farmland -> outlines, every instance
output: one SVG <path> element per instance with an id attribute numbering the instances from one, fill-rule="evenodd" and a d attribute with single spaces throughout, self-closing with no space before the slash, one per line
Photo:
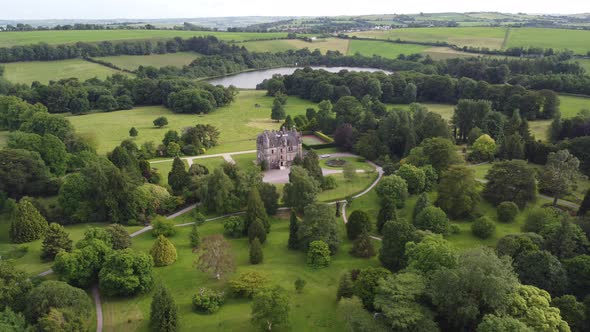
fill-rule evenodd
<path id="1" fill-rule="evenodd" d="M 590 110 L 590 98 L 584 97 L 564 95 L 560 95 L 560 111 L 563 118 L 569 118 L 573 117 L 579 113 L 582 109 Z"/>
<path id="2" fill-rule="evenodd" d="M 590 31 L 577 30 L 555 29 L 529 28 L 511 28 L 506 47 L 529 47 L 552 48 L 558 50 L 568 49 L 573 51 L 578 54 L 586 54 L 590 49 Z"/>
<path id="3" fill-rule="evenodd" d="M 70 59 L 72 60 L 51 61 L 21 62 L 2 64 L 5 69 L 4 77 L 8 80 L 14 83 L 20 83 L 29 84 L 36 81 L 46 84 L 51 80 L 55 81 L 68 78 L 75 77 L 84 80 L 96 77 L 103 79 L 116 73 L 121 73 L 120 71 L 80 59 Z"/>
<path id="4" fill-rule="evenodd" d="M 189 64 L 200 56 L 196 53 L 188 52 L 177 52 L 179 53 L 156 54 L 131 56 L 133 55 L 126 55 L 102 57 L 98 57 L 95 59 L 111 63 L 122 69 L 135 70 L 140 66 L 153 66 L 157 68 L 168 66 L 181 67 Z"/>
<path id="5" fill-rule="evenodd" d="M 397 58 L 399 54 L 411 55 L 409 54 L 421 53 L 430 47 L 427 46 L 418 45 L 412 44 L 399 44 L 384 42 L 377 42 L 361 40 L 351 40 L 348 52 L 349 56 L 358 53 L 367 56 L 377 55 L 388 58 Z"/>
<path id="6" fill-rule="evenodd" d="M 349 41 L 345 39 L 328 38 L 326 39 L 319 39 L 312 42 L 308 42 L 298 39 L 288 39 L 244 42 L 238 45 L 246 47 L 250 52 L 281 52 L 289 50 L 294 50 L 306 48 L 310 49 L 312 51 L 318 48 L 324 55 L 328 50 L 339 51 L 344 54 L 346 54 L 349 46 Z"/>

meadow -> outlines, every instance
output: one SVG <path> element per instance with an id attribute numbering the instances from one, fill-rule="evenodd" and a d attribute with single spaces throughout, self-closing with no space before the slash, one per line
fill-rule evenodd
<path id="1" fill-rule="evenodd" d="M 347 54 L 352 55 L 358 53 L 362 55 L 369 56 L 378 55 L 387 58 L 396 58 L 401 54 L 409 55 L 423 52 L 430 47 L 426 46 L 413 44 L 400 44 L 376 41 L 358 40 L 351 39 Z"/>
<path id="2" fill-rule="evenodd" d="M 139 135 L 134 139 L 138 145 L 147 141 L 153 141 L 158 144 L 168 130 L 181 130 L 185 127 L 197 125 L 197 123 L 214 125 L 219 129 L 220 133 L 219 145 L 210 149 L 207 153 L 212 154 L 256 149 L 255 139 L 262 130 L 269 129 L 279 129 L 281 124 L 270 119 L 270 115 L 273 98 L 265 96 L 265 91 L 259 91 L 241 90 L 238 95 L 235 102 L 228 106 L 220 108 L 206 115 L 186 114 L 177 114 L 162 106 L 137 107 L 133 109 L 106 113 L 101 112 L 77 116 L 67 116 L 79 133 L 94 137 L 98 145 L 97 149 L 100 155 L 110 151 L 123 140 L 129 138 L 129 128 L 134 127 L 139 131 Z M 305 114 L 306 108 L 315 106 L 314 104 L 296 97 L 290 97 L 285 107 L 287 113 L 293 117 L 300 114 Z M 170 125 L 159 129 L 153 126 L 153 120 L 160 116 L 166 116 Z M 255 104 L 262 105 L 256 109 Z"/>
<path id="3" fill-rule="evenodd" d="M 38 81 L 45 84 L 52 80 L 55 81 L 75 77 L 81 80 L 84 80 L 96 77 L 102 79 L 117 73 L 127 74 L 120 71 L 81 59 L 68 59 L 70 60 L 50 61 L 18 62 L 1 64 L 5 69 L 4 77 L 8 80 L 14 83 L 19 83 L 30 84 L 35 81 Z"/>
<path id="4" fill-rule="evenodd" d="M 506 47 L 531 47 L 552 48 L 558 50 L 568 49 L 573 51 L 577 54 L 586 54 L 590 49 L 590 31 L 580 30 L 557 29 L 541 28 L 511 28 L 509 37 L 507 41 Z"/>
<path id="5" fill-rule="evenodd" d="M 226 32 L 200 31 L 155 30 L 63 30 L 61 31 L 40 31 L 18 32 L 4 32 L 0 34 L 0 47 L 8 47 L 18 45 L 26 45 L 39 43 L 56 44 L 67 44 L 79 42 L 121 41 L 130 40 L 151 40 L 168 39 L 176 37 L 188 38 L 196 36 L 205 36 L 212 35 L 222 40 L 229 41 L 240 41 L 256 39 L 263 39 L 284 38 L 288 34 L 279 32 L 273 33 Z"/>
<path id="6" fill-rule="evenodd" d="M 193 61 L 200 56 L 198 53 L 190 52 L 180 52 L 176 53 L 159 54 L 143 55 L 126 55 L 102 57 L 97 57 L 95 59 L 112 63 L 113 64 L 120 68 L 130 70 L 135 70 L 140 66 L 153 66 L 157 68 L 168 66 L 181 67 L 188 65 Z"/>
<path id="7" fill-rule="evenodd" d="M 563 118 L 571 118 L 577 115 L 582 109 L 590 110 L 590 98 L 578 96 L 566 95 L 561 94 L 559 97 L 560 101 L 560 111 Z"/>
<path id="8" fill-rule="evenodd" d="M 246 47 L 250 52 L 282 52 L 290 50 L 296 50 L 306 48 L 312 51 L 319 49 L 323 55 L 329 50 L 338 51 L 346 55 L 349 48 L 349 41 L 345 39 L 331 38 L 326 39 L 318 39 L 312 42 L 308 42 L 298 39 L 265 40 L 244 42 L 238 45 Z"/>

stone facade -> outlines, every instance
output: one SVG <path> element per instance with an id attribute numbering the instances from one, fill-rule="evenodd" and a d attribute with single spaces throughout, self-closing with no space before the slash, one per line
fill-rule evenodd
<path id="1" fill-rule="evenodd" d="M 269 170 L 270 169 L 278 169 L 287 168 L 291 166 L 293 159 L 297 156 L 303 157 L 302 142 L 302 135 L 294 129 L 293 130 L 275 131 L 265 131 L 257 137 L 257 161 L 259 165 L 265 162 Z"/>

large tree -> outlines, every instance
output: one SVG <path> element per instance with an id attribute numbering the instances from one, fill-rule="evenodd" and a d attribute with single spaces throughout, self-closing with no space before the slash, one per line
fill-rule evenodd
<path id="1" fill-rule="evenodd" d="M 349 240 L 354 240 L 361 234 L 366 232 L 370 232 L 372 224 L 369 215 L 365 212 L 361 210 L 354 210 L 351 214 L 348 219 L 346 226 L 347 236 Z"/>
<path id="2" fill-rule="evenodd" d="M 49 313 L 52 308 L 60 310 L 65 309 L 73 310 L 75 314 L 85 320 L 89 320 L 92 307 L 91 302 L 89 297 L 84 290 L 71 286 L 64 282 L 58 281 L 45 281 L 30 291 L 27 295 L 25 300 L 27 304 L 24 312 L 27 319 L 30 323 L 35 323 L 40 319 Z"/>
<path id="3" fill-rule="evenodd" d="M 189 176 L 184 163 L 179 157 L 175 157 L 172 166 L 172 168 L 168 175 L 168 182 L 172 189 L 175 195 L 180 195 L 185 187 L 189 184 Z"/>
<path id="4" fill-rule="evenodd" d="M 248 195 L 246 213 L 245 218 L 246 230 L 253 223 L 257 220 L 261 221 L 264 227 L 266 232 L 269 232 L 271 227 L 270 223 L 265 207 L 258 189 L 253 187 Z M 261 238 L 260 241 L 264 242 Z"/>
<path id="5" fill-rule="evenodd" d="M 584 299 L 588 295 L 590 295 L 590 255 L 580 255 L 570 259 L 564 260 L 564 266 L 565 266 L 570 283 L 570 292 L 575 295 L 579 299 Z"/>
<path id="6" fill-rule="evenodd" d="M 113 251 L 106 258 L 102 268 L 99 273 L 100 288 L 107 296 L 128 296 L 149 291 L 153 285 L 153 259 L 148 254 L 144 253 L 135 252 L 131 249 L 126 249 Z"/>
<path id="7" fill-rule="evenodd" d="M 385 205 L 395 206 L 398 208 L 403 208 L 405 204 L 405 201 L 408 195 L 408 187 L 406 181 L 402 178 L 396 175 L 391 175 L 383 177 L 375 189 L 377 194 L 379 197 L 381 202 L 381 206 L 387 206 Z"/>
<path id="8" fill-rule="evenodd" d="M 28 198 L 23 198 L 18 203 L 12 217 L 12 221 L 10 227 L 10 238 L 13 243 L 21 243 L 30 242 L 42 238 L 46 233 L 48 227 L 48 223 L 31 202 Z"/>
<path id="9" fill-rule="evenodd" d="M 68 252 L 72 250 L 73 244 L 72 240 L 69 238 L 69 234 L 65 231 L 64 227 L 56 223 L 51 223 L 48 228 L 44 239 L 42 243 L 41 258 L 45 260 L 53 260 L 60 251 L 64 251 Z"/>
<path id="10" fill-rule="evenodd" d="M 485 177 L 487 181 L 482 196 L 493 204 L 497 205 L 505 201 L 511 201 L 515 203 L 522 209 L 529 202 L 534 200 L 536 196 L 536 183 L 534 170 L 528 166 L 526 162 L 522 160 L 514 160 L 510 161 L 495 162 Z"/>
<path id="11" fill-rule="evenodd" d="M 463 162 L 457 152 L 456 146 L 448 139 L 437 137 L 433 138 L 429 138 L 422 141 L 418 147 L 411 150 L 409 156 L 407 157 L 407 161 L 412 164 L 418 166 L 432 165 L 439 174 L 453 164 L 457 164 Z"/>
<path id="12" fill-rule="evenodd" d="M 567 290 L 567 278 L 566 271 L 557 257 L 546 251 L 535 250 L 537 251 L 529 251 L 522 254 L 517 257 L 514 262 L 514 267 L 519 276 L 520 281 L 524 284 L 531 285 L 544 289 L 555 296 L 561 295 Z"/>
<path id="13" fill-rule="evenodd" d="M 442 268 L 447 268 L 451 269 L 456 267 L 458 263 L 458 255 L 456 250 L 452 247 L 451 243 L 443 238 L 442 235 L 427 235 L 418 242 L 410 242 L 406 243 L 406 255 L 408 262 L 408 269 L 417 271 L 426 275 L 428 275 Z"/>
<path id="14" fill-rule="evenodd" d="M 570 193 L 573 187 L 580 176 L 579 167 L 580 161 L 567 150 L 561 150 L 559 151 L 549 153 L 546 165 L 539 178 L 539 190 L 544 193 L 554 196 L 553 206 L 556 206 L 559 198 L 564 196 Z"/>
<path id="15" fill-rule="evenodd" d="M 307 251 L 311 242 L 321 240 L 328 244 L 329 247 L 332 254 L 337 252 L 340 241 L 338 231 L 338 225 L 333 210 L 330 206 L 318 203 L 314 203 L 305 207 L 304 217 L 298 228 L 298 240 L 300 248 Z"/>
<path id="16" fill-rule="evenodd" d="M 275 286 L 274 287 L 261 290 L 254 297 L 252 305 L 251 319 L 253 324 L 261 330 L 271 331 L 273 327 L 287 325 L 289 321 L 290 301 L 288 294 L 281 286 Z"/>
<path id="17" fill-rule="evenodd" d="M 0 160 L 3 160 L 0 164 L 0 190 L 6 193 L 10 198 L 18 199 L 25 195 L 39 195 L 50 194 L 55 192 L 51 183 L 51 176 L 48 168 L 45 164 L 40 155 L 36 152 L 19 149 L 5 149 L 0 150 Z"/>
<path id="18" fill-rule="evenodd" d="M 509 296 L 506 302 L 507 310 L 511 316 L 517 319 L 525 324 L 535 331 L 561 332 L 570 331 L 568 324 L 561 317 L 559 309 L 551 306 L 551 297 L 548 292 L 534 286 L 524 285 L 519 285 Z"/>
<path id="19" fill-rule="evenodd" d="M 224 236 L 217 234 L 210 235 L 203 238 L 201 243 L 200 250 L 196 263 L 200 271 L 212 274 L 217 280 L 224 278 L 235 269 L 233 257 L 231 251 L 231 246 L 229 242 L 222 237 Z"/>
<path id="20" fill-rule="evenodd" d="M 383 266 L 392 271 L 397 271 L 402 269 L 407 266 L 406 251 L 406 243 L 416 240 L 416 231 L 415 227 L 404 219 L 386 221 L 382 231 L 383 236 L 382 243 L 379 255 L 379 259 Z"/>
<path id="21" fill-rule="evenodd" d="M 33 284 L 27 273 L 26 273 L 5 260 L 0 260 L 0 311 L 4 311 L 8 308 L 11 308 L 16 311 L 22 311 L 26 304 L 25 297 L 29 291 L 33 288 Z"/>
<path id="22" fill-rule="evenodd" d="M 304 208 L 315 201 L 316 197 L 320 190 L 320 184 L 312 177 L 308 173 L 304 168 L 297 166 L 293 166 L 290 171 L 289 178 L 289 183 L 285 184 L 283 191 L 283 200 L 285 205 L 293 207 L 298 211 L 303 211 Z"/>
<path id="23" fill-rule="evenodd" d="M 470 215 L 476 207 L 480 200 L 479 185 L 475 178 L 474 171 L 464 166 L 455 165 L 451 167 L 443 173 L 438 188 L 438 196 L 437 205 L 453 218 L 458 218 Z"/>
<path id="24" fill-rule="evenodd" d="M 152 298 L 150 316 L 150 327 L 153 332 L 174 332 L 179 329 L 178 314 L 178 309 L 172 296 L 167 288 L 162 285 L 160 285 L 156 290 Z"/>

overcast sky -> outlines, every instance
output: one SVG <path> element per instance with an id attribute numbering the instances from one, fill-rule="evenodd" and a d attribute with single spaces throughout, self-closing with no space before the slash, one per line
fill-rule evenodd
<path id="1" fill-rule="evenodd" d="M 101 19 L 124 18 L 174 18 L 240 16 L 298 16 L 351 15 L 397 13 L 414 13 L 487 11 L 541 13 L 558 13 L 565 14 L 590 12 L 590 3 L 586 0 L 491 0 L 408 0 L 404 1 L 382 0 L 365 0 L 361 1 L 347 0 L 301 0 L 291 1 L 269 0 L 101 0 L 0 0 L 0 19 Z"/>

